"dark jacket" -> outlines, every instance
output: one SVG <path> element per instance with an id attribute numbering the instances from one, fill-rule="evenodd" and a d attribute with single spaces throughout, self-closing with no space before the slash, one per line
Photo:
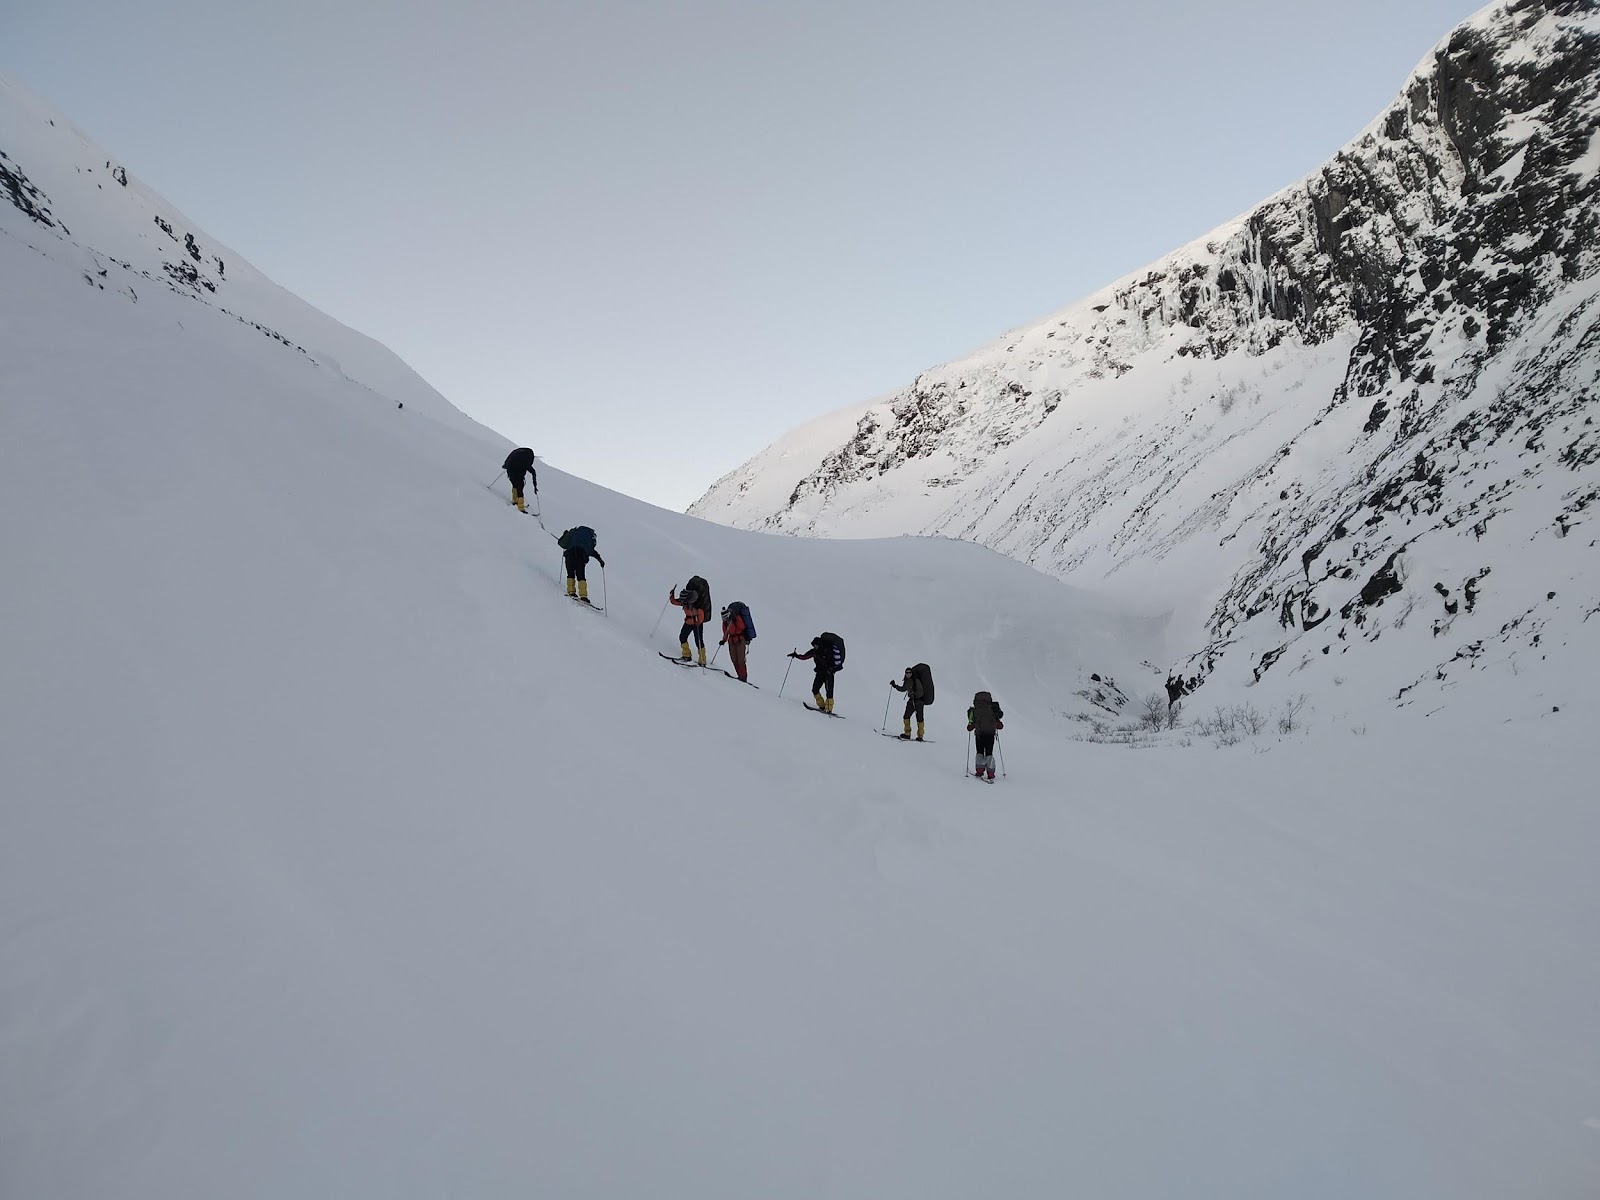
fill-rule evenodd
<path id="1" fill-rule="evenodd" d="M 534 483 L 534 490 L 537 491 L 537 477 L 534 469 L 535 455 L 531 449 L 524 447 L 512 450 L 503 464 L 503 468 L 511 477 L 531 473 Z"/>
<path id="2" fill-rule="evenodd" d="M 924 698 L 924 688 L 921 678 L 909 669 L 905 676 L 906 683 L 902 684 L 891 681 L 890 685 L 894 690 L 907 693 L 911 700 L 920 700 Z"/>
<path id="3" fill-rule="evenodd" d="M 834 660 L 832 647 L 813 639 L 812 649 L 804 653 L 791 652 L 789 657 L 799 660 L 813 660 L 816 671 L 823 674 L 832 675 L 837 673 L 837 665 Z"/>
<path id="4" fill-rule="evenodd" d="M 603 569 L 606 565 L 603 558 L 597 550 L 592 550 L 582 547 L 571 547 L 563 551 L 564 562 L 570 569 L 587 563 L 591 558 L 598 562 Z"/>

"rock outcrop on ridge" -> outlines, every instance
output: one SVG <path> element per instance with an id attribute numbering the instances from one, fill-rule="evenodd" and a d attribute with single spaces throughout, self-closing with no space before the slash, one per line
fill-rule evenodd
<path id="1" fill-rule="evenodd" d="M 1420 64 L 1390 108 L 1316 173 L 1169 257 L 962 360 L 930 370 L 861 417 L 850 439 L 794 484 L 777 511 L 757 511 L 740 500 L 749 483 L 743 468 L 720 481 L 690 511 L 741 526 L 826 535 L 934 534 L 977 540 L 1084 586 L 1118 589 L 1137 602 L 1172 611 L 1173 690 L 1192 691 L 1221 669 L 1242 682 L 1309 669 L 1297 686 L 1327 685 L 1358 656 L 1390 697 L 1409 704 L 1425 692 L 1451 689 L 1474 669 L 1539 661 L 1600 624 L 1593 521 L 1600 490 L 1600 9 L 1570 0 L 1505 0 L 1463 23 Z M 1385 653 L 1360 651 L 1384 636 Z"/>

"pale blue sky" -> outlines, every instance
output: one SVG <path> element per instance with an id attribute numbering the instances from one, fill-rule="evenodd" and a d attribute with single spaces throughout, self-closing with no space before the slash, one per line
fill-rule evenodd
<path id="1" fill-rule="evenodd" d="M 0 6 L 0 61 L 186 213 L 292 291 L 391 346 L 462 409 L 568 469 L 654 502 L 677 508 L 782 432 L 816 414 L 908 384 L 917 372 L 1063 305 L 1190 240 L 1317 167 L 1389 102 L 1421 55 L 1479 5 L 1473 0 L 1206 0 L 737 3 L 284 0 L 254 5 L 210 0 L 12 0 Z"/>

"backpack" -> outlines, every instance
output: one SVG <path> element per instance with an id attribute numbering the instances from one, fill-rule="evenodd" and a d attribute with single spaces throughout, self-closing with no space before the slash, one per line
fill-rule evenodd
<path id="1" fill-rule="evenodd" d="M 709 621 L 712 614 L 711 598 L 708 583 L 703 577 L 696 575 L 689 579 L 683 591 L 691 591 L 695 593 L 697 598 L 695 606 L 702 612 L 705 620 Z"/>
<path id="2" fill-rule="evenodd" d="M 931 668 L 925 663 L 918 663 L 912 669 L 914 676 L 920 681 L 922 690 L 921 701 L 924 705 L 930 705 L 934 703 L 935 692 Z"/>
<path id="3" fill-rule="evenodd" d="M 975 693 L 972 709 L 972 722 L 976 730 L 984 732 L 993 731 L 997 718 L 994 704 L 991 694 L 986 691 Z"/>
<path id="4" fill-rule="evenodd" d="M 741 617 L 744 623 L 744 637 L 747 642 L 755 640 L 756 632 L 748 605 L 741 601 L 732 601 L 727 607 L 727 612 L 730 617 L 736 614 Z"/>
<path id="5" fill-rule="evenodd" d="M 813 648 L 817 651 L 816 662 L 836 672 L 842 669 L 845 661 L 846 650 L 844 641 L 839 635 L 829 632 L 824 632 L 813 641 Z"/>
<path id="6" fill-rule="evenodd" d="M 595 550 L 597 542 L 595 531 L 586 525 L 567 529 L 557 540 L 559 547 L 563 550 L 579 548 L 592 552 Z"/>

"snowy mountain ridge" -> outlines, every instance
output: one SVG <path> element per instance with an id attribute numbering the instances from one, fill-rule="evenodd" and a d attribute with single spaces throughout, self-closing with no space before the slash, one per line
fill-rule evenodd
<path id="1" fill-rule="evenodd" d="M 23 241 L 37 252 L 79 269 L 86 285 L 111 292 L 136 305 L 150 288 L 160 287 L 222 310 L 292 352 L 369 387 L 376 394 L 459 429 L 479 429 L 386 347 L 335 320 L 277 285 L 149 188 L 124 166 L 16 81 L 0 74 L 0 215 L 0 232 Z"/>
<path id="2" fill-rule="evenodd" d="M 1593 5 L 1555 0 L 1506 0 L 1469 18 L 1423 61 L 1392 105 L 1320 171 L 1174 254 L 964 359 L 930 370 L 869 412 L 817 468 L 793 478 L 779 506 L 751 502 L 752 466 L 723 478 L 689 511 L 746 528 L 835 535 L 940 534 L 978 541 L 1091 589 L 1106 587 L 1173 613 L 1172 691 L 1194 690 L 1219 670 L 1246 684 L 1282 663 L 1319 691 L 1345 672 L 1374 672 L 1400 704 L 1448 690 L 1490 663 L 1515 670 L 1570 640 L 1600 603 L 1592 537 L 1580 530 L 1600 496 L 1600 435 L 1592 424 L 1600 358 L 1600 17 Z"/>

